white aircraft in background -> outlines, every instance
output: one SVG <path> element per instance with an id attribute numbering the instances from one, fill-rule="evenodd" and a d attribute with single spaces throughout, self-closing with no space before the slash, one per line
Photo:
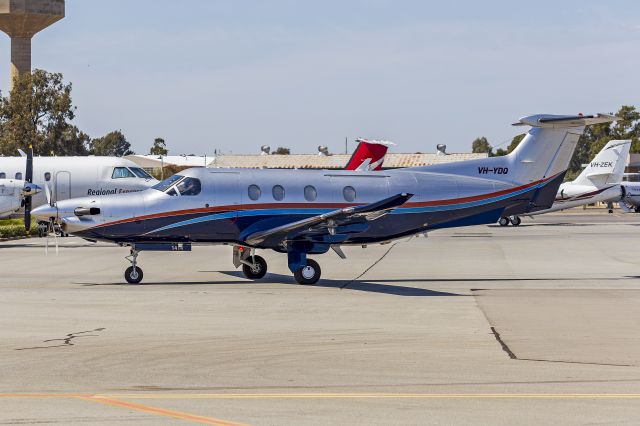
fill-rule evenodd
<path id="1" fill-rule="evenodd" d="M 553 204 L 551 208 L 530 213 L 526 216 L 532 216 L 589 204 L 600 202 L 609 204 L 615 202 L 622 202 L 627 199 L 628 191 L 625 187 L 630 183 L 623 184 L 622 180 L 629 155 L 631 140 L 613 140 L 608 142 L 596 156 L 575 180 L 561 184 Z M 502 226 L 512 225 L 517 226 L 521 223 L 521 219 L 518 215 L 508 217 L 501 217 L 498 223 Z M 640 182 L 636 185 L 638 196 L 637 200 L 640 205 Z"/>
<path id="2" fill-rule="evenodd" d="M 21 152 L 24 157 L 0 157 L 0 218 L 7 217 L 25 207 L 25 225 L 30 225 L 29 209 L 48 203 L 45 190 L 50 192 L 51 200 L 60 200 L 88 196 L 98 196 L 110 194 L 119 194 L 144 190 L 159 182 L 132 161 L 121 158 L 92 156 L 84 157 L 32 157 Z"/>

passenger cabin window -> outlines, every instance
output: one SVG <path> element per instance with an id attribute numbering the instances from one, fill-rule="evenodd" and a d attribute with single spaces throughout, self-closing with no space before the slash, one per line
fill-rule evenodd
<path id="1" fill-rule="evenodd" d="M 253 184 L 248 187 L 248 195 L 250 199 L 255 201 L 259 199 L 261 195 L 261 191 L 260 187 L 254 184 Z"/>
<path id="2" fill-rule="evenodd" d="M 21 180 L 23 179 L 23 175 L 22 172 L 17 172 L 15 175 L 15 179 L 17 180 Z"/>
<path id="3" fill-rule="evenodd" d="M 198 195 L 201 191 L 201 183 L 199 179 L 194 178 L 190 177 L 186 177 L 185 179 L 181 181 L 175 186 L 181 196 L 193 196 Z"/>
<path id="4" fill-rule="evenodd" d="M 128 168 L 124 167 L 115 167 L 112 174 L 112 179 L 127 178 L 134 178 L 135 176 Z"/>
<path id="5" fill-rule="evenodd" d="M 348 202 L 352 202 L 355 201 L 356 197 L 356 190 L 351 186 L 347 186 L 343 188 L 343 195 L 344 199 Z"/>
<path id="6" fill-rule="evenodd" d="M 138 167 L 131 167 L 129 168 L 137 177 L 147 179 L 153 179 L 153 177 L 143 169 Z"/>
<path id="7" fill-rule="evenodd" d="M 309 185 L 304 187 L 304 196 L 306 200 L 311 202 L 316 200 L 317 196 L 317 191 L 314 186 Z"/>
<path id="8" fill-rule="evenodd" d="M 275 185 L 272 189 L 272 194 L 274 199 L 278 201 L 282 201 L 285 197 L 285 190 L 283 186 L 279 185 Z"/>
<path id="9" fill-rule="evenodd" d="M 47 182 L 51 180 L 51 173 L 49 172 L 45 172 L 44 177 Z"/>
<path id="10" fill-rule="evenodd" d="M 0 172 L 0 179 L 6 179 L 6 173 L 4 172 Z"/>

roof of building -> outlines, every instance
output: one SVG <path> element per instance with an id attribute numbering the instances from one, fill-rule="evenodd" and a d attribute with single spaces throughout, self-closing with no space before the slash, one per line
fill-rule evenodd
<path id="1" fill-rule="evenodd" d="M 249 168 L 277 168 L 320 169 L 339 169 L 344 168 L 352 154 L 334 154 L 329 156 L 308 154 L 292 154 L 290 155 L 225 155 L 216 157 L 209 165 L 210 167 Z M 454 153 L 445 155 L 432 153 L 388 153 L 383 164 L 383 168 L 396 168 L 413 167 L 482 158 L 486 158 L 488 154 L 464 153 Z"/>

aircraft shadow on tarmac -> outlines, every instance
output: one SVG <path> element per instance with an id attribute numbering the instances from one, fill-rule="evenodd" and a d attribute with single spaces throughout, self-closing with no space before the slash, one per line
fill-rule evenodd
<path id="1" fill-rule="evenodd" d="M 470 295 L 424 289 L 424 288 L 385 284 L 379 282 L 396 282 L 417 281 L 419 280 L 383 280 L 374 282 L 370 282 L 365 280 L 343 280 L 321 279 L 317 284 L 307 286 L 311 288 L 316 287 L 320 287 L 377 293 L 399 296 L 428 297 L 455 296 L 468 296 Z M 145 286 L 168 285 L 244 285 L 250 283 L 263 283 L 293 285 L 300 287 L 306 287 L 297 283 L 292 276 L 282 274 L 268 273 L 264 278 L 259 281 L 218 280 L 196 281 L 152 282 L 142 282 L 131 287 Z M 227 275 L 231 277 L 244 279 L 244 275 L 238 271 L 199 271 L 202 272 L 216 272 Z M 119 283 L 76 283 L 85 286 L 89 286 L 130 285 L 118 282 Z M 443 280 L 433 280 L 434 282 Z"/>

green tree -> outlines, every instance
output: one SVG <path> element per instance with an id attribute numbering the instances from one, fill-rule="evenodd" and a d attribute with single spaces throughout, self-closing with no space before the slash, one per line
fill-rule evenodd
<path id="1" fill-rule="evenodd" d="M 497 148 L 495 153 L 494 156 L 503 156 L 508 154 L 509 153 L 508 150 L 501 148 Z"/>
<path id="2" fill-rule="evenodd" d="M 155 138 L 154 143 L 150 150 L 150 154 L 153 155 L 161 155 L 166 156 L 168 152 L 165 141 L 163 138 Z"/>
<path id="3" fill-rule="evenodd" d="M 26 148 L 30 143 L 37 154 L 82 155 L 87 153 L 88 136 L 70 123 L 74 119 L 76 107 L 72 105 L 71 93 L 72 85 L 64 82 L 62 74 L 35 69 L 32 73 L 23 73 L 15 80 L 14 85 L 9 97 L 0 96 L 0 154 L 7 155 L 15 155 L 17 148 Z"/>
<path id="4" fill-rule="evenodd" d="M 130 149 L 131 145 L 126 139 L 123 133 L 119 130 L 113 131 L 102 137 L 91 140 L 90 145 L 90 151 L 92 155 L 107 156 L 117 156 L 119 157 L 134 154 L 134 152 Z"/>
<path id="5" fill-rule="evenodd" d="M 285 147 L 278 147 L 273 153 L 273 154 L 278 155 L 290 155 L 290 149 Z"/>
<path id="6" fill-rule="evenodd" d="M 472 152 L 475 153 L 486 153 L 490 155 L 491 157 L 492 153 L 492 147 L 486 138 L 487 137 L 480 137 L 475 139 L 472 143 Z"/>
<path id="7" fill-rule="evenodd" d="M 515 136 L 512 140 L 510 144 L 507 149 L 507 153 L 509 153 L 513 152 L 518 145 L 524 138 L 526 135 L 526 133 L 522 134 L 520 134 Z"/>

